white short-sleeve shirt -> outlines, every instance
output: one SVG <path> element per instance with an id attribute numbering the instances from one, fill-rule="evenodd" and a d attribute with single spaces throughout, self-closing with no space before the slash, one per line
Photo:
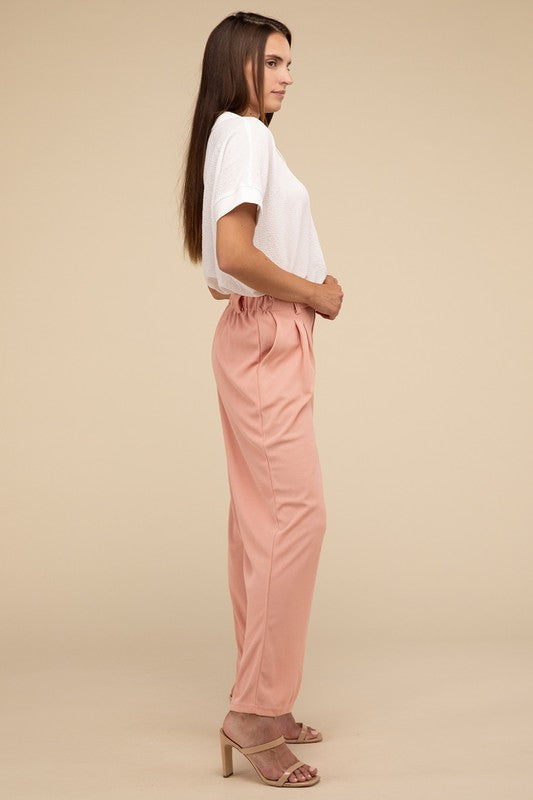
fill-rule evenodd
<path id="1" fill-rule="evenodd" d="M 241 115 L 225 110 L 215 120 L 208 139 L 203 176 L 204 184 L 202 230 L 202 267 L 207 285 L 221 292 L 257 296 L 263 294 L 220 270 L 216 257 L 216 227 L 218 219 L 243 202 L 255 203 L 259 207 L 253 242 L 256 247 L 264 252 L 277 266 L 313 282 L 322 283 L 328 273 L 311 212 L 309 195 L 305 186 L 290 170 L 277 147 L 271 130 L 258 117 Z"/>

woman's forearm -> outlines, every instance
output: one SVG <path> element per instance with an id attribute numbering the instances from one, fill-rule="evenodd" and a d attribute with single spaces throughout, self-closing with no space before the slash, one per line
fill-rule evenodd
<path id="1" fill-rule="evenodd" d="M 286 301 L 301 302 L 310 305 L 319 284 L 305 279 L 279 267 L 264 254 L 266 253 L 255 247 L 247 250 L 246 263 L 234 264 L 222 270 L 253 289 Z"/>

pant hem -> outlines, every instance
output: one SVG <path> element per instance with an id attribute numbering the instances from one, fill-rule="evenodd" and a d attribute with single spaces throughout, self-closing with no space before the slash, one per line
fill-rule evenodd
<path id="1" fill-rule="evenodd" d="M 292 706 L 270 707 L 260 706 L 253 704 L 235 702 L 237 703 L 230 702 L 230 711 L 233 711 L 245 713 L 250 713 L 267 716 L 279 716 L 291 712 Z"/>

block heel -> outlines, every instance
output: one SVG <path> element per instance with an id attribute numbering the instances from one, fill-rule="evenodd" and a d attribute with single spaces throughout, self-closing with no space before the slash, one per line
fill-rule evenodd
<path id="1" fill-rule="evenodd" d="M 222 771 L 223 777 L 230 777 L 233 773 L 233 764 L 232 745 L 227 742 L 227 738 L 220 728 L 220 743 L 222 763 Z"/>

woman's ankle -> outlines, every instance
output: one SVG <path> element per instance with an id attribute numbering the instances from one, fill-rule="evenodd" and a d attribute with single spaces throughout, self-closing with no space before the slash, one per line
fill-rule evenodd
<path id="1" fill-rule="evenodd" d="M 238 719 L 245 721 L 271 721 L 276 719 L 276 717 L 268 715 L 261 715 L 249 712 L 245 712 L 235 711 L 230 709 L 227 714 L 233 716 L 233 718 Z"/>

